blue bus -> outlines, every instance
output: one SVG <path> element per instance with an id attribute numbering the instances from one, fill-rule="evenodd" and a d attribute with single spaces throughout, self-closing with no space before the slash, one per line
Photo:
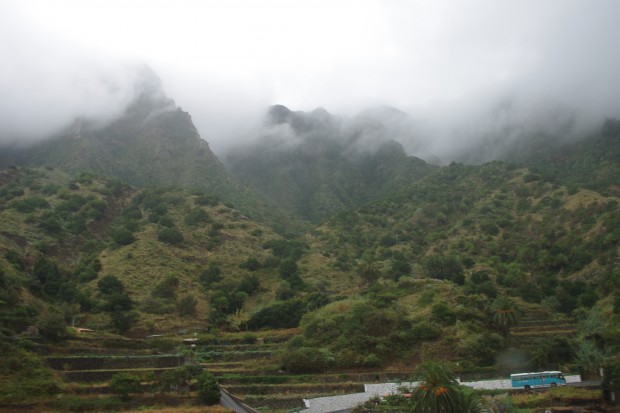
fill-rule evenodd
<path id="1" fill-rule="evenodd" d="M 513 388 L 522 388 L 529 389 L 535 387 L 544 387 L 549 386 L 554 387 L 558 385 L 566 385 L 566 380 L 562 372 L 558 371 L 544 371 L 542 372 L 520 373 L 510 375 Z"/>

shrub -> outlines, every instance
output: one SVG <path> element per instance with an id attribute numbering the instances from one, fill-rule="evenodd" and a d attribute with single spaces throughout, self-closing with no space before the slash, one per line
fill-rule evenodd
<path id="1" fill-rule="evenodd" d="M 264 308 L 253 315 L 248 322 L 248 328 L 254 330 L 264 328 L 290 328 L 298 326 L 302 316 L 307 310 L 305 301 L 295 299 L 282 302 L 277 302 L 268 307 Z"/>
<path id="2" fill-rule="evenodd" d="M 159 230 L 157 234 L 159 241 L 164 242 L 168 244 L 175 245 L 179 245 L 184 242 L 184 238 L 181 232 L 174 228 L 163 227 Z"/>
<path id="3" fill-rule="evenodd" d="M 158 284 L 154 288 L 151 293 L 152 297 L 167 299 L 174 299 L 176 296 L 176 292 L 179 285 L 179 280 L 177 276 L 173 275 L 168 275 Z"/>
<path id="4" fill-rule="evenodd" d="M 439 338 L 441 334 L 441 329 L 433 325 L 426 321 L 422 321 L 412 326 L 411 333 L 412 337 L 419 340 L 425 341 L 429 340 L 433 340 Z"/>
<path id="5" fill-rule="evenodd" d="M 37 326 L 41 335 L 46 338 L 54 340 L 66 337 L 66 325 L 64 317 L 60 312 L 54 309 L 50 309 L 41 313 L 37 322 Z"/>
<path id="6" fill-rule="evenodd" d="M 99 280 L 97 284 L 99 291 L 104 295 L 111 295 L 124 292 L 124 287 L 121 281 L 116 277 L 112 275 L 107 275 Z"/>
<path id="7" fill-rule="evenodd" d="M 215 378 L 211 373 L 207 372 L 202 372 L 197 378 L 197 382 L 198 400 L 201 404 L 210 405 L 214 405 L 220 403 L 220 392 L 218 384 Z"/>
<path id="8" fill-rule="evenodd" d="M 210 263 L 207 268 L 201 274 L 199 278 L 201 283 L 203 287 L 208 288 L 211 284 L 216 283 L 222 280 L 221 271 L 218 265 L 213 263 Z"/>
<path id="9" fill-rule="evenodd" d="M 110 390 L 115 394 L 119 396 L 124 400 L 129 400 L 129 393 L 141 393 L 142 391 L 141 380 L 140 376 L 127 373 L 119 373 L 112 376 L 109 384 Z"/>
<path id="10" fill-rule="evenodd" d="M 210 217 L 207 212 L 200 208 L 194 208 L 185 216 L 184 221 L 186 225 L 191 226 L 195 226 L 199 224 L 206 223 L 210 222 Z"/>
<path id="11" fill-rule="evenodd" d="M 201 195 L 197 196 L 195 201 L 198 205 L 207 206 L 216 206 L 219 204 L 219 200 L 217 196 L 213 195 L 208 195 L 204 194 L 206 195 Z"/>
<path id="12" fill-rule="evenodd" d="M 13 208 L 22 213 L 28 213 L 33 212 L 38 209 L 42 209 L 49 208 L 49 204 L 44 198 L 40 197 L 32 197 L 19 201 L 15 201 L 12 205 Z"/>
<path id="13" fill-rule="evenodd" d="M 0 403 L 21 403 L 25 402 L 30 403 L 38 397 L 56 394 L 61 391 L 61 382 L 54 375 L 51 370 L 45 368 L 39 358 L 25 350 L 11 345 L 4 341 L 0 341 L 0 378 L 2 381 L 2 391 L 0 391 Z"/>
<path id="14" fill-rule="evenodd" d="M 135 237 L 131 232 L 124 228 L 118 228 L 112 232 L 111 237 L 115 243 L 122 246 L 131 244 L 135 241 Z"/>
<path id="15" fill-rule="evenodd" d="M 178 313 L 182 316 L 196 316 L 196 311 L 197 299 L 192 295 L 185 295 L 178 300 L 177 305 L 176 304 Z"/>
<path id="16" fill-rule="evenodd" d="M 326 368 L 334 363 L 335 359 L 334 355 L 327 350 L 322 348 L 318 349 L 313 347 L 303 347 L 286 352 L 282 358 L 282 367 L 287 371 L 293 373 L 315 373 L 324 371 Z"/>
<path id="17" fill-rule="evenodd" d="M 464 280 L 463 269 L 459 261 L 453 256 L 446 256 L 435 254 L 427 257 L 422 260 L 422 266 L 426 275 L 431 278 L 446 280 L 450 280 L 458 284 L 463 284 Z"/>

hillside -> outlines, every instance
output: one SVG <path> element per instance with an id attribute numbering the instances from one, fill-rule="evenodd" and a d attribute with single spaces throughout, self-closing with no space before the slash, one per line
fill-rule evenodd
<path id="1" fill-rule="evenodd" d="M 351 120 L 337 118 L 321 108 L 311 112 L 292 111 L 281 105 L 271 107 L 265 117 L 264 126 L 253 143 L 230 151 L 226 157 L 226 166 L 237 176 L 271 200 L 272 204 L 282 206 L 303 218 L 314 223 L 320 223 L 333 214 L 357 207 L 374 199 L 379 199 L 396 190 L 401 186 L 421 178 L 435 168 L 418 158 L 407 156 L 402 146 L 394 140 L 393 131 L 382 117 L 372 116 L 374 112 L 363 114 Z"/>
<path id="2" fill-rule="evenodd" d="M 620 121 L 616 119 L 607 119 L 600 129 L 577 142 L 565 142 L 558 137 L 545 144 L 533 144 L 521 151 L 515 152 L 505 159 L 534 168 L 548 180 L 560 183 L 570 187 L 583 187 L 616 196 L 620 195 L 618 177 L 620 173 Z"/>
<path id="3" fill-rule="evenodd" d="M 227 339 L 255 342 L 258 337 L 277 337 L 279 345 L 232 352 L 229 357 L 248 357 L 248 363 L 227 360 L 215 364 L 226 381 L 238 369 L 255 377 L 285 370 L 291 381 L 305 381 L 305 374 L 323 375 L 309 381 L 333 380 L 335 374 L 399 373 L 395 377 L 406 377 L 420 363 L 431 360 L 447 361 L 462 374 L 503 374 L 516 370 L 552 368 L 594 374 L 602 363 L 616 363 L 620 320 L 620 269 L 617 258 L 620 238 L 620 205 L 612 179 L 590 185 L 589 176 L 608 177 L 615 166 L 616 134 L 605 129 L 592 146 L 565 147 L 573 163 L 588 165 L 589 175 L 571 174 L 551 176 L 547 172 L 497 161 L 480 165 L 451 164 L 440 168 L 406 155 L 401 145 L 386 139 L 370 151 L 352 151 L 356 144 L 344 142 L 337 121 L 321 110 L 308 115 L 275 107 L 269 129 L 295 130 L 297 140 L 293 146 L 275 146 L 281 135 L 267 135 L 235 165 L 236 171 L 274 203 L 311 229 L 300 236 L 282 237 L 275 229 L 292 228 L 288 222 L 255 219 L 248 211 L 267 211 L 259 196 L 248 197 L 247 208 L 238 207 L 219 195 L 217 182 L 235 182 L 214 157 L 213 176 L 222 173 L 223 181 L 186 183 L 173 184 L 159 168 L 149 171 L 166 144 L 148 146 L 159 138 L 171 145 L 164 165 L 179 164 L 178 177 L 183 179 L 188 153 L 203 145 L 193 129 L 191 139 L 175 141 L 157 130 L 191 125 L 188 115 L 177 109 L 156 117 L 162 124 L 131 144 L 140 133 L 119 132 L 118 155 L 110 148 L 116 128 L 139 123 L 130 116 L 98 131 L 79 132 L 63 154 L 62 139 L 48 142 L 46 157 L 41 146 L 28 152 L 31 162 L 64 158 L 64 167 L 12 167 L 0 172 L 0 345 L 13 349 L 22 341 L 28 350 L 78 339 L 70 326 L 92 329 L 110 345 L 130 346 L 126 336 L 152 351 L 147 336 L 162 336 L 167 349 L 189 334 L 201 345 L 194 354 L 198 363 L 216 362 Z M 141 186 L 133 186 L 109 176 L 79 171 L 81 159 L 89 154 L 106 154 L 101 162 L 116 159 L 120 165 L 105 164 L 101 170 L 126 171 Z M 238 387 L 252 399 L 261 402 L 255 392 L 278 392 L 278 388 Z M 317 385 L 294 386 L 296 404 L 300 394 L 322 394 Z M 114 373 L 77 370 L 71 377 L 99 376 L 110 380 Z M 18 379 L 5 370 L 0 381 L 17 389 L 23 387 Z M 53 391 L 58 391 L 48 370 L 36 370 Z M 332 387 L 336 392 L 359 388 L 359 381 Z M 595 163 L 603 144 L 610 159 Z M 32 354 L 24 349 L 19 363 L 31 363 Z M 145 164 L 128 165 L 135 158 L 145 159 Z M 135 156 L 123 157 L 135 143 Z M 158 359 L 143 360 L 152 369 Z M 289 404 L 291 396 L 278 401 Z"/>
<path id="4" fill-rule="evenodd" d="M 126 331 L 132 328 L 165 330 L 188 324 L 205 324 L 209 313 L 206 296 L 222 290 L 223 299 L 235 302 L 221 308 L 225 317 L 246 306 L 257 308 L 273 301 L 278 279 L 271 271 L 246 265 L 248 261 L 265 261 L 271 254 L 263 246 L 267 241 L 278 238 L 270 229 L 253 221 L 237 210 L 220 202 L 217 197 L 200 191 L 136 189 L 111 180 L 83 174 L 76 178 L 55 169 L 14 168 L 2 172 L 0 224 L 0 262 L 3 278 L 3 298 L 9 306 L 2 313 L 5 327 L 21 332 L 26 326 L 36 324 L 46 312 L 47 305 L 52 304 L 55 310 L 69 311 L 81 325 L 91 328 Z M 107 308 L 108 297 L 99 283 L 112 278 L 120 281 L 119 293 L 131 299 L 126 308 L 134 310 L 129 324 L 120 326 L 112 320 L 116 310 Z M 182 309 L 184 299 L 189 308 Z"/>
<path id="5" fill-rule="evenodd" d="M 156 74 L 143 78 L 143 83 L 136 85 L 137 96 L 120 118 L 103 123 L 97 120 L 78 119 L 63 132 L 28 147 L 0 147 L 0 169 L 14 165 L 51 166 L 75 174 L 86 172 L 117 179 L 134 186 L 142 188 L 149 186 L 166 187 L 178 187 L 203 190 L 233 204 L 254 218 L 267 222 L 281 231 L 303 229 L 303 223 L 279 206 L 268 204 L 265 198 L 229 174 L 210 148 L 208 143 L 200 137 L 189 114 L 185 112 L 166 96 Z"/>

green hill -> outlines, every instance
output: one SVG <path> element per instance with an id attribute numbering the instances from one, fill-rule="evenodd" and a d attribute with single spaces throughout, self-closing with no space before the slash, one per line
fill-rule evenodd
<path id="1" fill-rule="evenodd" d="M 2 153 L 5 162 L 49 165 L 45 167 L 12 167 L 0 172 L 0 343 L 14 349 L 22 339 L 27 345 L 36 325 L 44 343 L 58 343 L 68 337 L 67 324 L 135 338 L 192 330 L 202 340 L 221 339 L 221 331 L 246 333 L 251 342 L 261 330 L 282 330 L 288 341 L 251 369 L 253 375 L 283 369 L 290 373 L 333 373 L 353 371 L 408 371 L 424 360 L 444 360 L 465 373 L 557 368 L 595 372 L 602 363 L 616 363 L 620 320 L 620 269 L 617 258 L 620 238 L 620 206 L 614 172 L 619 144 L 615 122 L 610 122 L 590 141 L 580 141 L 554 154 L 542 150 L 513 164 L 497 161 L 479 165 L 434 166 L 405 154 L 401 145 L 389 139 L 377 141 L 373 150 L 360 151 L 357 133 L 344 132 L 338 120 L 320 109 L 308 115 L 275 106 L 263 137 L 248 152 L 239 152 L 230 159 L 231 167 L 249 186 L 229 175 L 197 134 L 187 113 L 151 96 L 137 101 L 122 118 L 102 128 L 76 123 L 74 131 L 18 154 Z M 519 365 L 505 363 L 510 346 L 517 346 L 524 355 Z M 289 229 L 308 229 L 299 236 L 278 236 Z M 3 372 L 0 381 L 9 382 L 10 372 Z"/>
<path id="2" fill-rule="evenodd" d="M 280 206 L 313 223 L 319 223 L 336 213 L 357 207 L 373 199 L 379 199 L 404 185 L 421 178 L 436 168 L 419 159 L 406 155 L 401 145 L 394 141 L 383 124 L 377 122 L 370 124 L 359 121 L 344 125 L 343 120 L 320 109 L 308 113 L 291 111 L 283 106 L 273 106 L 267 114 L 264 128 L 254 143 L 231 151 L 226 158 L 226 164 L 233 173 L 270 199 L 272 204 Z"/>
<path id="3" fill-rule="evenodd" d="M 137 187 L 155 186 L 162 187 L 177 187 L 203 190 L 233 204 L 250 216 L 269 223 L 280 231 L 297 230 L 304 227 L 301 221 L 277 205 L 269 204 L 265 198 L 228 173 L 219 160 L 210 149 L 208 143 L 200 137 L 188 113 L 175 105 L 174 101 L 165 96 L 157 79 L 139 85 L 141 92 L 120 118 L 103 124 L 99 121 L 79 119 L 68 129 L 33 146 L 24 148 L 14 147 L 2 148 L 0 156 L 0 167 L 5 168 L 14 165 L 51 166 L 75 174 L 86 172 L 117 179 Z"/>

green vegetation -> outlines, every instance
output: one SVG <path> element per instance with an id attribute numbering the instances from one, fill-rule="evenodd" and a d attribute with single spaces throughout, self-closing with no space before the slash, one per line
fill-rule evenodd
<path id="1" fill-rule="evenodd" d="M 52 371 L 44 367 L 40 359 L 25 349 L 17 347 L 0 338 L 0 385 L 3 389 L 0 393 L 0 403 L 5 404 L 18 403 L 26 400 L 35 401 L 42 398 L 60 393 L 63 386 L 62 382 L 54 375 Z"/>
<path id="2" fill-rule="evenodd" d="M 212 405 L 220 403 L 220 391 L 216 380 L 214 376 L 208 372 L 204 372 L 199 375 L 197 379 L 198 399 L 200 403 L 207 405 Z"/>
<path id="3" fill-rule="evenodd" d="M 281 191 L 270 200 L 290 209 L 285 215 L 266 213 L 266 206 L 215 164 L 199 171 L 195 183 L 213 171 L 222 184 L 191 184 L 175 185 L 163 178 L 151 181 L 146 170 L 124 170 L 124 179 L 149 187 L 134 187 L 90 173 L 69 174 L 54 168 L 13 168 L 0 172 L 0 339 L 14 349 L 6 362 L 18 367 L 2 372 L 9 404 L 29 397 L 36 383 L 49 395 L 61 390 L 60 381 L 40 364 L 30 350 L 39 346 L 60 347 L 81 328 L 136 338 L 192 331 L 199 339 L 237 331 L 235 346 L 262 343 L 266 330 L 288 330 L 277 346 L 251 354 L 274 358 L 268 367 L 257 361 L 257 369 L 267 369 L 266 377 L 281 369 L 291 374 L 412 369 L 423 362 L 442 359 L 463 375 L 534 369 L 577 371 L 594 378 L 602 365 L 607 369 L 606 386 L 617 387 L 620 313 L 620 205 L 611 176 L 616 169 L 617 131 L 612 122 L 580 159 L 574 148 L 563 153 L 581 168 L 591 168 L 579 178 L 551 163 L 544 169 L 531 157 L 532 169 L 499 162 L 471 166 L 455 163 L 439 168 L 406 156 L 398 145 L 387 145 L 361 163 L 345 159 L 342 146 L 330 157 L 333 142 L 316 141 L 317 159 L 305 145 L 298 152 L 278 154 L 286 159 L 280 164 L 269 155 L 245 166 L 247 174 L 268 160 L 277 170 L 253 177 L 258 188 L 270 182 Z M 429 369 L 427 389 L 410 408 L 436 402 L 446 406 L 478 404 L 478 400 L 454 385 L 444 371 Z M 196 371 L 172 369 L 160 375 L 168 387 L 175 386 L 180 395 L 190 394 L 190 384 L 199 382 L 198 397 L 211 400 L 200 388 L 213 390 L 213 379 Z M 189 152 L 204 149 L 187 126 L 187 115 L 180 111 L 157 121 L 162 130 L 179 129 Z M 139 396 L 136 376 L 114 378 L 115 393 L 125 399 Z M 219 359 L 220 348 L 203 351 L 200 361 Z M 593 160 L 601 154 L 601 141 L 609 146 L 608 157 L 597 166 Z M 182 175 L 176 159 L 166 176 Z M 514 400 L 514 405 L 524 409 L 539 402 Z M 291 174 L 300 159 L 309 159 Z"/>

